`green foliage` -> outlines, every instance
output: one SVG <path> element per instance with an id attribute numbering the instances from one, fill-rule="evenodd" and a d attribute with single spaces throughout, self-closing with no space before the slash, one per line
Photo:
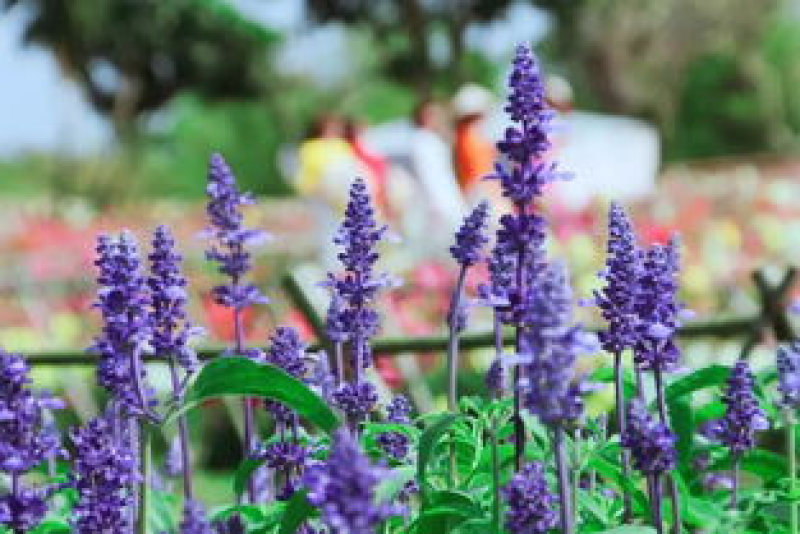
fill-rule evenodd
<path id="1" fill-rule="evenodd" d="M 208 400 L 224 396 L 243 396 L 276 400 L 293 409 L 302 417 L 323 430 L 331 432 L 339 426 L 340 422 L 337 416 L 324 400 L 320 398 L 303 383 L 275 366 L 257 363 L 247 358 L 235 357 L 220 357 L 205 365 L 187 392 L 184 400 L 169 416 L 168 421 L 172 421 L 184 412 L 193 408 Z"/>

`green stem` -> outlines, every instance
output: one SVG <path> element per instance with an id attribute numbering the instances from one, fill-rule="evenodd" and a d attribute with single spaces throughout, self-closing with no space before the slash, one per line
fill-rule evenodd
<path id="1" fill-rule="evenodd" d="M 615 390 L 616 411 L 618 431 L 621 438 L 624 433 L 626 427 L 625 414 L 625 405 L 624 379 L 622 363 L 622 354 L 617 352 L 614 356 Z M 623 523 L 628 523 L 632 518 L 632 504 L 631 497 L 627 489 L 623 489 Z M 620 450 L 620 460 L 622 468 L 622 474 L 625 479 L 629 479 L 630 467 L 629 451 L 623 447 Z"/>
<path id="2" fill-rule="evenodd" d="M 139 490 L 139 499 L 137 529 L 137 534 L 147 534 L 148 530 L 147 526 L 150 503 L 150 482 L 152 469 L 151 448 L 151 432 L 146 423 L 142 422 L 140 425 L 140 459 L 142 478 Z"/>
<path id="3" fill-rule="evenodd" d="M 786 425 L 785 423 L 787 443 L 787 448 L 789 476 L 789 491 L 793 498 L 796 491 L 797 465 L 795 425 L 794 414 L 792 408 L 787 408 L 784 412 Z M 799 534 L 798 527 L 798 508 L 797 504 L 793 502 L 790 506 L 790 530 L 791 534 Z"/>
<path id="4" fill-rule="evenodd" d="M 553 427 L 554 447 L 560 505 L 560 526 L 563 534 L 574 534 L 574 528 L 572 520 L 572 510 L 570 486 L 570 478 L 569 469 L 567 462 L 564 438 L 564 431 L 560 424 Z"/>
<path id="5" fill-rule="evenodd" d="M 502 517 L 501 508 L 502 504 L 501 493 L 500 470 L 499 449 L 498 438 L 497 434 L 498 430 L 496 417 L 492 415 L 491 422 L 491 428 L 490 432 L 491 440 L 492 482 L 493 499 L 492 506 L 492 522 L 493 528 L 492 532 L 499 534 L 502 532 Z"/>

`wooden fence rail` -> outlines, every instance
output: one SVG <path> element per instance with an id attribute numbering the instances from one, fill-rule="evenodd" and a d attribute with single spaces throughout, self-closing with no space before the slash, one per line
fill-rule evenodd
<path id="1" fill-rule="evenodd" d="M 678 337 L 685 339 L 711 338 L 722 339 L 741 339 L 743 343 L 742 354 L 746 357 L 770 332 L 779 342 L 795 338 L 787 312 L 787 296 L 797 276 L 796 268 L 792 267 L 787 269 L 777 283 L 771 283 L 763 271 L 756 271 L 751 275 L 757 291 L 760 307 L 759 312 L 751 316 L 705 321 L 690 322 L 678 329 Z M 311 346 L 314 351 L 324 344 L 324 325 L 319 303 L 313 300 L 313 291 L 309 287 L 309 275 L 301 270 L 287 275 L 283 281 L 284 290 L 309 322 L 319 341 Z M 386 337 L 377 339 L 371 344 L 376 355 L 395 355 L 404 353 L 446 351 L 448 339 L 443 335 L 412 337 Z M 48 351 L 27 354 L 27 359 L 31 365 L 57 366 L 70 365 L 90 365 L 96 362 L 96 356 L 76 351 Z M 464 350 L 489 347 L 495 343 L 492 331 L 462 335 L 461 343 Z M 222 347 L 206 347 L 197 351 L 203 361 L 217 356 L 226 348 Z"/>

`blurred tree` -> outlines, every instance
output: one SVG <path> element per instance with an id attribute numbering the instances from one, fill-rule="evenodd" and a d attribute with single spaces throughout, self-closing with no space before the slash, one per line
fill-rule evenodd
<path id="1" fill-rule="evenodd" d="M 0 0 L 0 7 L 24 6 L 31 14 L 25 34 L 26 41 L 39 44 L 51 49 L 65 74 L 77 82 L 94 108 L 111 118 L 118 134 L 124 136 L 135 131 L 135 120 L 144 113 L 158 109 L 179 92 L 190 90 L 210 100 L 254 97 L 262 94 L 268 83 L 267 52 L 278 39 L 277 35 L 240 17 L 228 4 L 219 0 Z"/>
<path id="2" fill-rule="evenodd" d="M 312 16 L 321 23 L 335 21 L 362 27 L 370 31 L 383 56 L 382 71 L 389 79 L 413 86 L 421 96 L 427 96 L 434 91 L 437 83 L 450 92 L 468 79 L 466 69 L 475 66 L 480 69 L 485 67 L 465 50 L 465 34 L 469 23 L 490 21 L 501 15 L 513 0 L 405 0 L 398 2 L 391 0 L 306 0 Z"/>
<path id="3" fill-rule="evenodd" d="M 788 101 L 797 75 L 781 76 L 796 55 L 798 39 L 789 37 L 792 32 L 784 26 L 775 38 L 769 37 L 783 4 L 781 0 L 733 3 L 726 0 L 533 0 L 536 5 L 551 10 L 559 26 L 550 43 L 557 57 L 568 66 L 582 105 L 616 113 L 639 116 L 654 121 L 666 139 L 666 155 L 671 158 L 702 157 L 783 148 L 788 145 L 787 115 L 781 112 L 781 105 L 791 111 L 798 105 Z"/>

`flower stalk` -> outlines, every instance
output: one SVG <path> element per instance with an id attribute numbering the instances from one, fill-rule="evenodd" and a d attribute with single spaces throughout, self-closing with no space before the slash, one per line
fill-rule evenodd
<path id="1" fill-rule="evenodd" d="M 788 468 L 789 492 L 794 500 L 797 489 L 797 466 L 796 437 L 795 418 L 793 408 L 783 408 L 786 437 L 786 445 L 788 460 Z M 790 503 L 790 530 L 791 534 L 798 534 L 798 506 L 796 502 Z"/>
<path id="2" fill-rule="evenodd" d="M 574 525 L 572 512 L 570 474 L 565 447 L 564 436 L 564 431 L 562 425 L 554 425 L 553 432 L 555 457 L 560 505 L 560 523 L 561 531 L 565 534 L 574 534 Z"/>

